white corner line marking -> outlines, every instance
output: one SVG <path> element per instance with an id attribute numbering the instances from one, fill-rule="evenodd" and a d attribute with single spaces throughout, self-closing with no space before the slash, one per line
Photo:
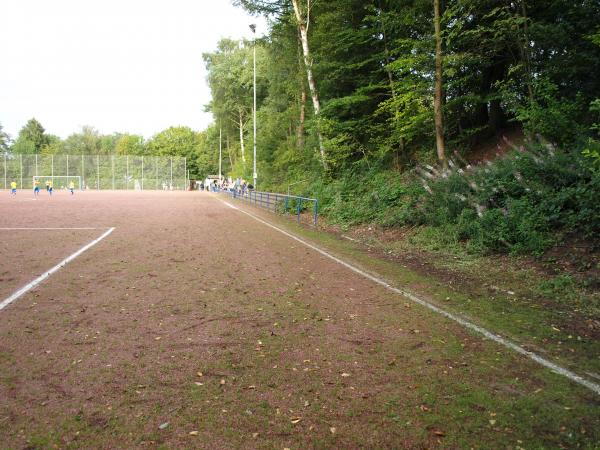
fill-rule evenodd
<path id="1" fill-rule="evenodd" d="M 326 257 L 338 263 L 352 271 L 380 285 L 391 291 L 406 297 L 415 303 L 419 304 L 449 319 L 458 323 L 464 327 L 477 333 L 484 336 L 484 337 L 520 354 L 551 370 L 556 373 L 565 377 L 574 382 L 579 384 L 600 395 L 600 385 L 586 379 L 575 373 L 544 358 L 533 352 L 527 350 L 511 341 L 489 331 L 488 330 L 422 299 L 409 292 L 391 285 L 385 281 L 366 272 L 340 259 L 312 244 L 282 229 L 263 220 L 258 217 L 227 202 L 220 200 L 229 207 L 245 214 L 273 229 L 308 247 Z"/>
<path id="2" fill-rule="evenodd" d="M 63 260 L 28 284 L 22 287 L 0 303 L 0 311 L 30 290 L 37 286 L 51 275 L 63 267 L 83 253 L 101 241 L 109 235 L 115 230 L 115 227 L 111 227 L 98 238 L 87 244 L 74 253 Z"/>

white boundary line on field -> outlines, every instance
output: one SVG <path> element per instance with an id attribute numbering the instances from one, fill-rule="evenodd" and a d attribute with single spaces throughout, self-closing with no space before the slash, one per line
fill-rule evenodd
<path id="1" fill-rule="evenodd" d="M 262 219 L 227 202 L 219 200 L 229 207 L 247 215 L 259 222 L 277 231 L 302 244 L 358 274 L 382 286 L 391 291 L 404 296 L 412 301 L 433 311 L 449 319 L 458 323 L 464 327 L 481 335 L 490 340 L 495 342 L 528 358 L 560 375 L 565 377 L 574 382 L 579 384 L 600 395 L 600 385 L 584 378 L 571 371 L 548 360 L 535 353 L 531 352 L 507 339 L 491 332 L 486 329 L 420 298 L 411 293 L 399 288 L 394 287 L 385 281 L 358 268 L 340 259 L 312 244 Z"/>
<path id="2" fill-rule="evenodd" d="M 0 227 L 0 231 L 4 231 L 25 230 L 29 231 L 46 230 L 90 230 L 107 229 L 108 227 L 101 228 L 95 227 Z"/>
<path id="3" fill-rule="evenodd" d="M 101 241 L 109 235 L 115 230 L 115 227 L 111 227 L 99 237 L 91 242 L 85 245 L 77 251 L 63 260 L 28 284 L 22 287 L 0 303 L 0 311 L 16 300 L 30 290 L 37 286 L 51 275 L 56 272 L 83 253 Z"/>

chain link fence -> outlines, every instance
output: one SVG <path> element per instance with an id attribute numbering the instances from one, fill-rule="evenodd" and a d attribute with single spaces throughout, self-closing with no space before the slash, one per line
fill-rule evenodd
<path id="1" fill-rule="evenodd" d="M 34 178 L 43 183 L 48 180 L 52 181 L 55 188 L 67 187 L 69 182 L 73 181 L 78 189 L 113 190 L 186 190 L 188 182 L 186 158 L 180 157 L 102 155 L 52 155 L 30 154 L 4 154 L 0 174 L 5 190 L 14 181 L 20 189 L 33 187 Z"/>

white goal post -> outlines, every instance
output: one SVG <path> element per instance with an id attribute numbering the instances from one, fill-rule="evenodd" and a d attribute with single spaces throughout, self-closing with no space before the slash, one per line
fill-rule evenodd
<path id="1" fill-rule="evenodd" d="M 40 183 L 39 184 L 40 191 L 41 190 L 45 189 L 47 181 L 50 181 L 54 190 L 61 189 L 69 189 L 69 182 L 74 181 L 75 189 L 82 190 L 83 188 L 81 181 L 81 176 L 72 176 L 52 175 L 42 176 L 40 175 L 32 177 L 32 187 L 35 188 L 35 182 L 37 179 Z"/>

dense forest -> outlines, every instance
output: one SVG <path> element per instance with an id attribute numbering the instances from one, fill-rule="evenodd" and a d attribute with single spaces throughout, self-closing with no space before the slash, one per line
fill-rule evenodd
<path id="1" fill-rule="evenodd" d="M 537 136 L 561 146 L 569 146 L 590 133 L 597 113 L 600 89 L 599 2 L 584 0 L 566 1 L 422 0 L 370 1 L 240 0 L 239 4 L 251 12 L 268 16 L 272 23 L 269 35 L 257 43 L 257 88 L 259 121 L 258 160 L 263 183 L 285 182 L 294 172 L 325 173 L 334 179 L 347 171 L 377 166 L 403 171 L 415 163 L 441 162 L 455 151 L 465 153 L 476 144 L 513 127 L 522 127 L 531 138 Z M 214 53 L 205 55 L 213 97 L 209 108 L 228 140 L 242 144 L 231 160 L 233 165 L 246 158 L 243 136 L 251 141 L 252 83 L 252 42 L 234 42 L 225 38 Z"/>
<path id="2" fill-rule="evenodd" d="M 467 242 L 476 251 L 541 252 L 567 233 L 582 232 L 591 237 L 599 235 L 600 211 L 595 197 L 599 191 L 600 71 L 600 2 L 585 0 L 369 0 L 237 0 L 237 4 L 252 13 L 267 16 L 270 22 L 270 34 L 255 42 L 222 40 L 215 52 L 204 55 L 213 99 L 208 108 L 215 116 L 215 125 L 207 131 L 207 139 L 215 139 L 221 129 L 227 143 L 226 164 L 232 175 L 251 178 L 253 49 L 256 44 L 258 116 L 258 188 L 283 191 L 290 183 L 306 180 L 295 187 L 305 194 L 319 197 L 329 218 L 340 223 L 375 222 L 384 225 L 429 225 L 447 240 Z M 522 136 L 518 143 L 507 142 L 510 151 L 500 160 L 481 166 L 471 166 L 473 149 L 502 142 L 503 135 Z"/>

